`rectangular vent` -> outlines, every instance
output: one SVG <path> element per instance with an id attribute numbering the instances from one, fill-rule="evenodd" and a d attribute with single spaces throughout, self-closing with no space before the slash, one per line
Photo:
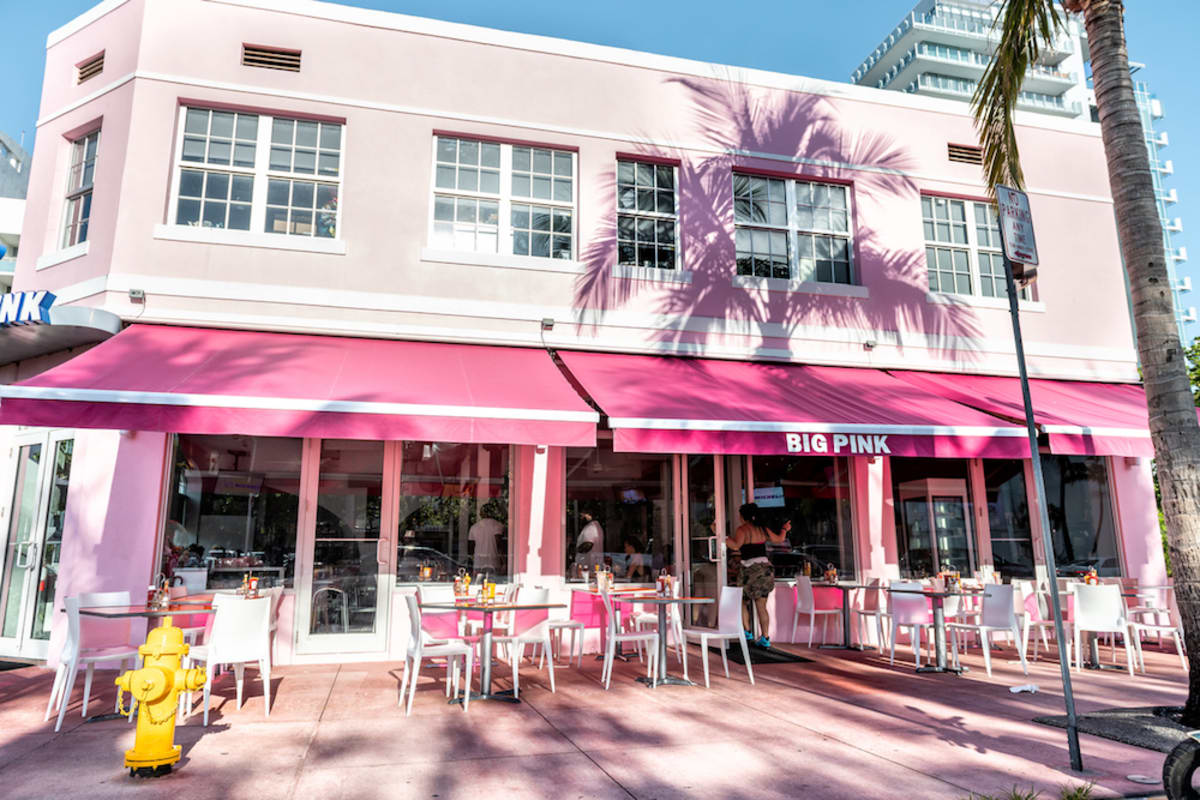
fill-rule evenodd
<path id="1" fill-rule="evenodd" d="M 981 147 L 955 144 L 948 144 L 948 159 L 953 162 L 976 164 L 982 164 L 983 156 Z"/>
<path id="2" fill-rule="evenodd" d="M 102 72 L 104 67 L 104 52 L 101 53 L 77 65 L 77 83 L 82 83 L 94 77 Z"/>
<path id="3" fill-rule="evenodd" d="M 301 65 L 301 51 L 250 45 L 243 44 L 242 62 L 244 66 L 299 72 Z"/>

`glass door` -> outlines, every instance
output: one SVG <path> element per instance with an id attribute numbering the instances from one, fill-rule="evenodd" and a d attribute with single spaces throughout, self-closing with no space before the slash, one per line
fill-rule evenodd
<path id="1" fill-rule="evenodd" d="M 971 575 L 976 566 L 969 509 L 970 505 L 966 481 L 954 479 L 929 479 L 902 483 L 899 487 L 899 501 L 901 505 L 903 530 L 899 538 L 901 546 L 901 572 L 905 577 L 918 578 L 937 574 L 942 571 L 957 571 L 964 575 Z"/>
<path id="2" fill-rule="evenodd" d="M 3 576 L 0 580 L 0 655 L 46 658 L 51 628 L 73 447 L 73 441 L 67 433 L 49 434 L 19 435 L 15 441 L 11 502 L 5 528 Z"/>
<path id="3" fill-rule="evenodd" d="M 386 650 L 391 587 L 390 554 L 396 546 L 385 532 L 392 529 L 394 472 L 394 446 L 380 441 L 326 440 L 306 442 L 305 485 L 309 499 L 300 552 L 303 559 L 297 616 L 298 653 L 374 652 Z"/>
<path id="4" fill-rule="evenodd" d="M 723 516 L 718 494 L 720 458 L 710 455 L 678 455 L 680 467 L 677 471 L 683 491 L 679 493 L 683 500 L 680 506 L 682 514 L 681 520 L 685 543 L 680 573 L 684 578 L 683 593 L 692 596 L 713 598 L 713 604 L 686 605 L 690 625 L 698 627 L 715 627 L 717 620 L 717 605 L 723 584 L 724 568 L 722 524 Z"/>
<path id="5" fill-rule="evenodd" d="M 956 571 L 966 575 L 971 574 L 974 568 L 973 550 L 970 539 L 965 497 L 959 496 L 934 496 L 931 500 L 937 547 L 938 571 Z"/>

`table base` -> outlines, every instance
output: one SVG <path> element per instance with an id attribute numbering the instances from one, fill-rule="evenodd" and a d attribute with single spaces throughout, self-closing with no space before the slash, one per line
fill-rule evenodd
<path id="1" fill-rule="evenodd" d="M 127 718 L 122 714 L 114 712 L 107 713 L 90 716 L 84 722 L 89 723 L 108 721 Z M 132 711 L 131 714 L 136 714 L 136 711 Z"/>
<path id="2" fill-rule="evenodd" d="M 1111 671 L 1126 672 L 1127 668 L 1123 666 L 1119 665 L 1096 663 L 1095 664 L 1086 662 L 1082 666 L 1083 669 L 1097 671 Z"/>
<path id="3" fill-rule="evenodd" d="M 852 644 L 848 645 L 838 643 L 840 644 L 819 644 L 817 649 L 831 649 L 860 651 L 871 651 L 877 649 L 873 646 L 857 644 Z"/>
<path id="4" fill-rule="evenodd" d="M 916 667 L 916 673 L 949 673 L 959 675 L 969 671 L 969 667 L 965 666 L 953 667 L 952 666 L 940 667 L 935 665 Z"/>
<path id="5" fill-rule="evenodd" d="M 500 691 L 487 693 L 471 691 L 470 696 L 471 701 L 487 701 L 487 700 L 504 702 L 516 704 L 521 702 L 519 698 L 515 696 L 512 690 L 502 690 Z M 450 704 L 460 704 L 464 702 L 464 698 L 460 696 L 451 699 L 447 702 Z"/>
<path id="6" fill-rule="evenodd" d="M 635 651 L 623 651 L 619 644 L 614 653 L 614 659 L 626 662 L 638 657 L 638 653 Z M 605 657 L 604 654 L 598 654 L 594 660 L 603 661 Z"/>
<path id="7" fill-rule="evenodd" d="M 661 678 L 652 678 L 644 676 L 638 676 L 635 680 L 646 685 L 650 688 L 656 688 L 662 685 L 697 686 L 697 684 L 690 680 L 672 676 L 668 676 Z"/>

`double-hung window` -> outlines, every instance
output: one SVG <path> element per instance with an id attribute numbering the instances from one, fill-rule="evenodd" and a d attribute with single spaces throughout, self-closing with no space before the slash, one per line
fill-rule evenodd
<path id="1" fill-rule="evenodd" d="M 987 203 L 923 195 L 921 202 L 930 291 L 937 293 L 1006 298 L 1006 281 L 997 214 L 994 206 Z M 1018 294 L 1021 299 L 1032 299 L 1027 286 Z"/>
<path id="2" fill-rule="evenodd" d="M 851 284 L 854 280 L 852 252 L 850 194 L 848 186 L 813 181 L 774 178 L 734 173 L 733 179 L 737 271 L 739 275 L 800 281 Z"/>
<path id="3" fill-rule="evenodd" d="M 72 142 L 68 178 L 68 182 L 62 241 L 62 248 L 70 247 L 87 241 L 92 201 L 95 167 L 100 131 L 96 130 Z"/>
<path id="4" fill-rule="evenodd" d="M 437 135 L 434 144 L 434 179 L 431 245 L 439 249 L 569 260 L 575 258 L 575 154 L 571 151 Z"/>
<path id="5" fill-rule="evenodd" d="M 619 160 L 617 166 L 617 229 L 618 261 L 619 265 L 665 269 L 676 269 L 678 261 L 678 226 L 675 166 L 626 160 Z"/>
<path id="6" fill-rule="evenodd" d="M 341 124 L 231 111 L 186 107 L 181 125 L 173 222 L 179 225 L 324 238 L 336 238 L 339 218 L 342 128 Z"/>

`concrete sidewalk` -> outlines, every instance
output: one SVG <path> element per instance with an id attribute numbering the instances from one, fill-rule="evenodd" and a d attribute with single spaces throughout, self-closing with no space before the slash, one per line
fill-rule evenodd
<path id="1" fill-rule="evenodd" d="M 1093 737 L 1082 736 L 1086 774 L 1070 773 L 1064 732 L 1029 722 L 1036 715 L 1063 712 L 1057 662 L 1038 662 L 1026 679 L 1009 648 L 993 658 L 994 676 L 987 678 L 977 649 L 967 659 L 969 676 L 916 675 L 908 648 L 900 648 L 894 669 L 878 654 L 797 648 L 814 663 L 760 666 L 750 687 L 743 667 L 730 663 L 731 679 L 724 678 L 715 653 L 713 688 L 665 687 L 653 690 L 632 681 L 645 667 L 619 663 L 609 692 L 598 683 L 601 664 L 587 655 L 582 669 L 559 667 L 557 693 L 550 694 L 545 674 L 527 665 L 522 672 L 522 704 L 473 703 L 469 714 L 445 703 L 440 670 L 424 669 L 411 718 L 397 708 L 399 664 L 352 664 L 281 668 L 273 675 L 271 716 L 266 719 L 256 670 L 247 670 L 245 706 L 236 711 L 232 674 L 217 679 L 210 727 L 201 726 L 200 708 L 176 734 L 185 756 L 172 775 L 152 780 L 129 778 L 120 760 L 133 741 L 133 727 L 123 721 L 84 723 L 79 714 L 83 680 L 79 681 L 62 734 L 42 721 L 52 673 L 35 667 L 0 673 L 0 798 L 180 797 L 185 798 L 530 798 L 913 798 L 950 800 L 1017 787 L 1036 788 L 1057 799 L 1059 786 L 1095 781 L 1098 796 L 1144 796 L 1156 789 L 1129 782 L 1127 774 L 1160 775 L 1163 755 Z M 1105 671 L 1076 673 L 1079 709 L 1183 703 L 1186 677 L 1175 655 L 1147 649 L 1147 675 Z M 98 673 L 90 714 L 112 710 L 111 673 Z M 1030 682 L 1042 687 L 1037 695 L 1009 693 L 1010 686 Z M 700 676 L 699 652 L 692 647 L 691 677 Z M 510 667 L 499 663 L 495 675 L 507 686 Z"/>

